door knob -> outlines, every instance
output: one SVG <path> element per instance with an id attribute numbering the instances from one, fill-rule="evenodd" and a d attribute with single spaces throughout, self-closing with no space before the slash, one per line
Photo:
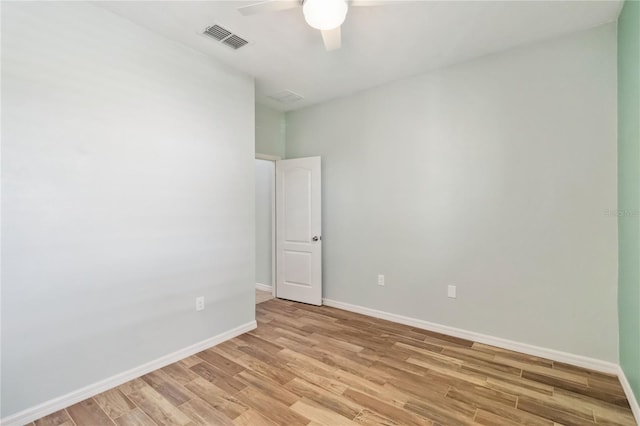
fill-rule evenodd
<path id="1" fill-rule="evenodd" d="M 313 236 L 312 239 L 312 241 L 316 242 L 322 239 L 320 238 L 322 237 L 317 236 Z"/>

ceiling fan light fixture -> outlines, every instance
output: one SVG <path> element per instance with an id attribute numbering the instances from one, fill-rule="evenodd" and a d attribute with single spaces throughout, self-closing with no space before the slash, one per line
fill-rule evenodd
<path id="1" fill-rule="evenodd" d="M 306 22 L 312 27 L 319 30 L 331 30 L 340 26 L 345 20 L 348 8 L 347 4 L 345 0 L 305 0 L 303 4 L 303 12 Z"/>

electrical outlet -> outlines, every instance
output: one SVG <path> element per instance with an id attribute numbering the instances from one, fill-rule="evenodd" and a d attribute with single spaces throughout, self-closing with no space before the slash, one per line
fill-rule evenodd
<path id="1" fill-rule="evenodd" d="M 385 284 L 385 280 L 384 275 L 380 275 L 382 274 L 378 275 L 378 285 L 380 286 L 384 286 Z"/>
<path id="2" fill-rule="evenodd" d="M 456 286 L 454 285 L 449 285 L 448 288 L 448 297 L 451 298 L 456 298 Z"/>
<path id="3" fill-rule="evenodd" d="M 205 301 L 204 296 L 199 296 L 201 297 L 196 297 L 196 311 L 200 311 L 204 310 L 205 306 Z"/>

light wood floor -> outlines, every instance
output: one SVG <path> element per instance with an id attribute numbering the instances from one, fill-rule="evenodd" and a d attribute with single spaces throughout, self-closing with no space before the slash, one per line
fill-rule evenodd
<path id="1" fill-rule="evenodd" d="M 255 303 L 258 304 L 274 298 L 271 292 L 259 290 L 255 289 Z"/>
<path id="2" fill-rule="evenodd" d="M 258 326 L 255 330 L 39 420 L 36 425 L 209 425 L 320 425 L 335 426 L 355 424 L 374 425 L 515 425 L 587 425 L 592 424 L 635 425 L 621 386 L 615 377 L 571 366 L 326 307 L 317 307 L 274 299 L 256 305 Z"/>

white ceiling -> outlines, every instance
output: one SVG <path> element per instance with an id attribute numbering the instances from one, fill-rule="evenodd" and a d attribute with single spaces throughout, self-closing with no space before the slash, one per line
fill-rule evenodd
<path id="1" fill-rule="evenodd" d="M 388 1 L 383 4 L 369 7 L 350 7 L 342 30 L 343 48 L 337 51 L 325 52 L 319 32 L 306 25 L 301 8 L 255 16 L 242 16 L 235 8 L 258 1 L 118 1 L 97 3 L 117 14 L 162 35 L 213 57 L 255 77 L 256 85 L 256 101 L 283 111 L 295 109 L 444 66 L 520 45 L 585 29 L 616 20 L 621 8 L 622 1 L 556 1 Z M 251 41 L 248 45 L 236 51 L 199 34 L 214 22 Z M 281 104 L 266 97 L 284 90 L 291 90 L 305 98 L 292 104 Z"/>

